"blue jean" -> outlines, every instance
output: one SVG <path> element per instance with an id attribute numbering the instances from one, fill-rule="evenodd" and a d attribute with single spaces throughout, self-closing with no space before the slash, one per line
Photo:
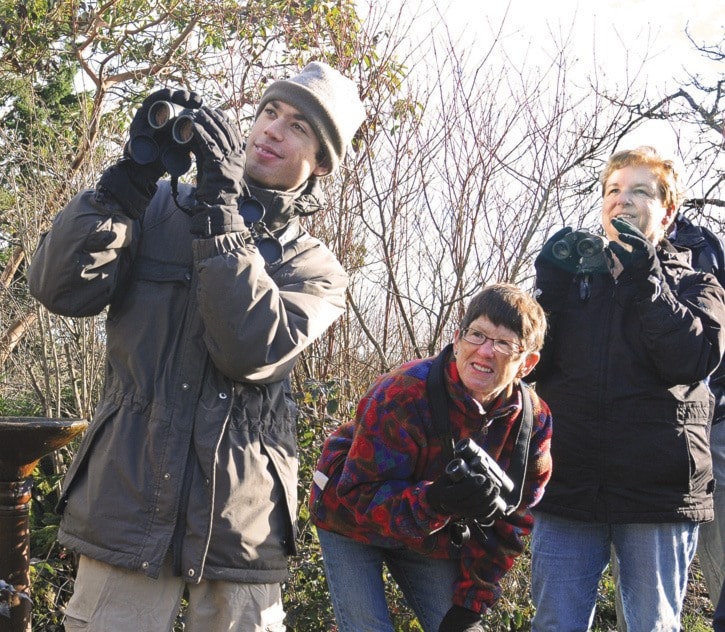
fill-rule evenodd
<path id="1" fill-rule="evenodd" d="M 320 529 L 316 529 L 321 546 L 327 581 L 339 632 L 394 632 L 386 601 L 383 574 L 384 564 L 399 586 L 407 602 L 416 615 L 425 632 L 437 632 L 440 623 L 452 604 L 453 584 L 458 575 L 459 561 L 450 559 L 436 559 L 425 557 L 407 549 L 392 549 L 363 544 L 344 536 Z"/>
<path id="2" fill-rule="evenodd" d="M 700 528 L 697 553 L 702 571 L 712 603 L 716 606 L 725 578 L 725 420 L 712 426 L 710 437 L 710 447 L 713 465 L 713 472 L 716 482 L 713 498 L 715 515 L 714 521 L 702 524 Z"/>
<path id="3" fill-rule="evenodd" d="M 615 524 L 591 523 L 566 519 L 537 511 L 531 540 L 532 562 L 532 594 L 536 612 L 532 625 L 532 632 L 583 632 L 590 629 L 594 617 L 598 585 L 613 548 L 618 562 L 623 611 L 628 632 L 679 632 L 681 612 L 687 586 L 688 570 L 696 550 L 698 527 L 697 523 Z"/>
<path id="4" fill-rule="evenodd" d="M 723 584 L 714 615 L 713 622 L 713 628 L 714 632 L 725 632 L 725 584 Z"/>

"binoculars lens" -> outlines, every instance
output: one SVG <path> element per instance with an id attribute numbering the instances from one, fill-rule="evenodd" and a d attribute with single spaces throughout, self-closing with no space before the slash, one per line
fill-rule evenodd
<path id="1" fill-rule="evenodd" d="M 575 254 L 581 258 L 593 257 L 603 252 L 606 245 L 604 238 L 590 233 L 584 230 L 578 230 L 568 234 L 563 238 L 555 242 L 552 246 L 552 255 L 559 260 L 566 260 Z"/>
<path id="2" fill-rule="evenodd" d="M 174 117 L 173 104 L 165 101 L 157 101 L 151 105 L 148 114 L 148 121 L 150 126 L 155 129 L 161 129 Z"/>
<path id="3" fill-rule="evenodd" d="M 566 241 L 561 240 L 554 243 L 552 248 L 552 252 L 553 256 L 560 260 L 564 260 L 568 258 L 571 253 L 571 249 Z"/>
<path id="4" fill-rule="evenodd" d="M 169 147 L 163 152 L 161 160 L 167 172 L 173 177 L 179 177 L 187 172 L 191 167 L 192 161 L 189 151 L 176 147 Z"/>
<path id="5" fill-rule="evenodd" d="M 240 200 L 238 204 L 239 212 L 247 225 L 250 226 L 262 220 L 265 214 L 264 206 L 255 198 L 251 197 L 247 197 Z"/>
<path id="6" fill-rule="evenodd" d="M 602 252 L 604 248 L 604 244 L 602 239 L 583 238 L 577 245 L 577 252 L 583 257 L 590 257 Z"/>
<path id="7" fill-rule="evenodd" d="M 173 125 L 172 132 L 172 136 L 175 142 L 179 144 L 187 144 L 192 140 L 194 132 L 193 121 L 192 116 L 186 115 L 178 116 Z"/>
<path id="8" fill-rule="evenodd" d="M 263 237 L 263 238 L 256 240 L 255 243 L 260 254 L 268 265 L 275 263 L 281 259 L 283 250 L 279 241 L 272 237 Z"/>

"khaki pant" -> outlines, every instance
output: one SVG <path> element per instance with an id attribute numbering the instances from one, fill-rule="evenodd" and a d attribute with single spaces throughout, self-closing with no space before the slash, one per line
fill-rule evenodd
<path id="1" fill-rule="evenodd" d="M 182 578 L 172 574 L 170 563 L 165 564 L 158 579 L 152 579 L 140 573 L 109 565 L 81 555 L 73 594 L 66 608 L 65 632 L 172 632 L 185 590 L 187 591 L 188 605 L 184 612 L 185 632 L 282 632 L 286 629 L 283 622 L 284 615 L 280 584 L 250 584 L 220 581 L 204 581 L 196 585 L 187 585 Z"/>

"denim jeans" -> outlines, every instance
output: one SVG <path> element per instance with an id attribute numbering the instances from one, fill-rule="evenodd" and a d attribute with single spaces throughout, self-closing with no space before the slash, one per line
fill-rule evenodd
<path id="1" fill-rule="evenodd" d="M 583 632 L 590 629 L 594 618 L 598 584 L 607 565 L 613 548 L 618 561 L 623 612 L 629 632 L 679 632 L 682 607 L 687 585 L 688 569 L 696 551 L 698 527 L 697 523 L 613 524 L 591 523 L 565 519 L 535 510 L 535 522 L 531 540 L 532 562 L 532 594 L 536 612 L 532 625 L 532 632 Z"/>
<path id="2" fill-rule="evenodd" d="M 318 537 L 321 545 L 327 581 L 339 632 L 394 632 L 386 601 L 383 574 L 383 564 L 387 567 L 426 632 L 437 632 L 440 623 L 452 604 L 453 584 L 458 575 L 459 561 L 450 559 L 436 559 L 425 557 L 407 549 L 392 549 L 363 544 L 344 536 L 317 528 Z"/>
<path id="3" fill-rule="evenodd" d="M 725 583 L 721 590 L 714 615 L 713 622 L 713 628 L 714 632 L 725 632 Z"/>
<path id="4" fill-rule="evenodd" d="M 711 427 L 710 444 L 713 466 L 713 473 L 716 480 L 716 485 L 713 496 L 715 515 L 714 521 L 701 524 L 700 529 L 697 553 L 712 603 L 716 606 L 725 576 L 725 420 Z"/>

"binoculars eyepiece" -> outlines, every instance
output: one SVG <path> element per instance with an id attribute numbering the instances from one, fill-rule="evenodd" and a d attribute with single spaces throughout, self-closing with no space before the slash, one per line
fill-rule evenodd
<path id="1" fill-rule="evenodd" d="M 148 115 L 148 121 L 150 126 L 156 130 L 162 130 L 171 125 L 171 136 L 174 142 L 181 145 L 189 143 L 193 137 L 193 125 L 194 111 L 171 102 L 165 101 L 157 101 L 151 105 Z"/>
<path id="2" fill-rule="evenodd" d="M 171 121 L 182 112 L 185 108 L 174 103 L 166 101 L 157 101 L 150 106 L 148 114 L 148 121 L 153 129 L 162 129 Z"/>

